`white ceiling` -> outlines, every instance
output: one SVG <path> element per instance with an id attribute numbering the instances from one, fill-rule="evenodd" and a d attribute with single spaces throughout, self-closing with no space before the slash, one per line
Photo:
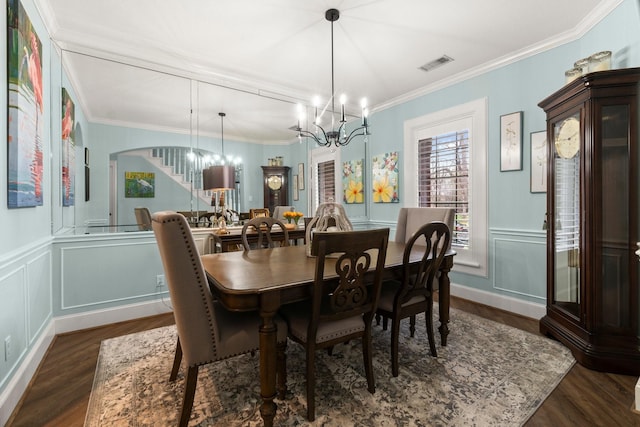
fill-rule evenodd
<path id="1" fill-rule="evenodd" d="M 296 134 L 288 128 L 295 124 L 297 101 L 308 103 L 318 93 L 326 102 L 331 90 L 330 23 L 324 19 L 326 9 L 339 8 L 341 17 L 334 25 L 336 94 L 346 93 L 349 98 L 348 112 L 357 116 L 360 97 L 366 97 L 373 111 L 578 38 L 623 0 L 304 0 L 189 0 L 180 2 L 164 0 L 34 0 L 55 43 L 63 50 L 63 61 L 87 118 L 94 122 L 183 131 L 198 128 L 202 134 L 219 134 L 219 111 L 225 111 L 225 138 L 271 143 L 292 141 Z M 446 54 L 455 60 L 426 74 L 419 67 Z M 191 103 L 196 111 L 192 121 L 188 115 Z M 208 84 L 190 84 L 190 77 Z"/>

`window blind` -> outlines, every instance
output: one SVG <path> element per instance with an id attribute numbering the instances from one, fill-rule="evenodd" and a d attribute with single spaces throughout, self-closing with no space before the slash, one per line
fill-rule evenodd
<path id="1" fill-rule="evenodd" d="M 452 246 L 464 248 L 469 248 L 469 228 L 470 224 L 469 201 L 470 178 L 469 173 L 469 130 L 463 130 L 456 132 L 444 134 L 420 140 L 418 144 L 418 193 L 420 207 L 451 207 L 455 209 L 454 231 L 452 229 Z"/>

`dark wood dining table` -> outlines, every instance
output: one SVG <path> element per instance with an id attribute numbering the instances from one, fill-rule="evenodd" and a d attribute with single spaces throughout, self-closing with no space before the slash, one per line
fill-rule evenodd
<path id="1" fill-rule="evenodd" d="M 228 252 L 237 248 L 242 248 L 242 227 L 228 227 L 226 233 L 220 235 L 216 229 L 211 233 L 215 243 L 215 248 L 219 248 L 219 252 Z M 300 241 L 304 243 L 305 235 L 305 231 L 304 227 L 299 227 L 287 230 L 288 234 L 289 240 L 296 242 Z M 274 240 L 282 240 L 284 233 L 280 230 L 274 229 L 271 233 Z M 257 242 L 257 233 L 253 232 L 248 232 L 248 240 L 251 244 Z"/>
<path id="2" fill-rule="evenodd" d="M 209 282 L 212 293 L 227 309 L 234 311 L 244 311 L 257 310 L 262 318 L 260 329 L 260 382 L 262 403 L 260 409 L 261 415 L 265 426 L 272 426 L 277 407 L 273 400 L 276 394 L 276 327 L 273 319 L 280 307 L 285 304 L 310 298 L 309 287 L 314 283 L 315 257 L 307 257 L 305 245 L 268 249 L 207 254 L 201 257 Z M 441 274 L 439 280 L 439 329 L 442 345 L 445 347 L 448 333 L 450 288 L 448 273 L 453 265 L 454 251 L 448 251 L 440 268 Z M 385 274 L 399 274 L 403 261 L 404 243 L 389 242 L 385 263 Z M 335 278 L 334 262 L 326 262 L 325 279 Z M 411 255 L 411 261 L 417 263 L 422 255 L 418 247 L 414 247 L 415 256 Z"/>

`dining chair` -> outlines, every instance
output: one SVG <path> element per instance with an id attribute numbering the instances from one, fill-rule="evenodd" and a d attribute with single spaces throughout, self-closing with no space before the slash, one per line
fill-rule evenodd
<path id="1" fill-rule="evenodd" d="M 140 231 L 151 231 L 151 215 L 147 207 L 135 207 L 134 211 L 137 224 Z"/>
<path id="2" fill-rule="evenodd" d="M 326 348 L 330 349 L 336 344 L 359 338 L 362 342 L 363 358 L 369 393 L 374 394 L 375 386 L 372 362 L 371 326 L 379 297 L 386 254 L 389 228 L 373 230 L 340 232 L 317 232 L 313 240 L 312 254 L 316 257 L 314 283 L 310 290 L 312 300 L 283 306 L 280 312 L 289 325 L 289 336 L 292 340 L 301 344 L 306 349 L 306 373 L 307 417 L 310 422 L 315 419 L 315 350 Z M 325 264 L 329 265 L 338 278 L 325 282 Z M 374 269 L 373 283 L 370 278 L 370 269 Z"/>
<path id="3" fill-rule="evenodd" d="M 284 212 L 290 211 L 294 211 L 295 210 L 294 206 L 275 206 L 274 209 L 273 214 L 273 218 L 281 220 L 284 220 Z"/>
<path id="4" fill-rule="evenodd" d="M 391 331 L 391 348 L 392 376 L 397 377 L 399 373 L 398 353 L 400 320 L 410 317 L 410 336 L 413 337 L 415 332 L 415 318 L 417 314 L 425 312 L 427 334 L 432 357 L 437 357 L 433 327 L 433 300 L 434 280 L 442 262 L 450 241 L 450 232 L 448 226 L 442 222 L 431 222 L 420 227 L 406 244 L 403 256 L 403 266 L 400 280 L 385 280 L 383 284 L 379 302 L 376 313 L 384 318 L 385 330 L 387 318 L 392 320 Z M 417 269 L 410 269 L 410 257 L 415 248 L 424 251 Z"/>
<path id="5" fill-rule="evenodd" d="M 243 247 L 245 251 L 251 250 L 253 248 L 258 248 L 258 249 L 267 247 L 271 248 L 279 246 L 289 246 L 289 234 L 283 222 L 277 219 L 269 217 L 258 217 L 250 220 L 244 224 L 241 233 Z M 249 233 L 256 233 L 258 237 L 256 244 L 252 246 L 248 241 Z M 272 231 L 283 231 L 283 239 L 274 239 L 272 235 Z"/>
<path id="6" fill-rule="evenodd" d="M 425 224 L 435 221 L 444 222 L 449 228 L 450 232 L 454 231 L 455 208 L 425 207 L 413 207 L 411 208 L 401 208 L 397 220 L 395 236 L 394 241 L 401 243 L 405 243 L 409 241 L 417 230 L 419 230 Z M 451 241 L 448 248 L 450 250 Z"/>
<path id="7" fill-rule="evenodd" d="M 183 358 L 187 367 L 185 387 L 179 426 L 187 426 L 193 405 L 199 367 L 203 365 L 248 353 L 253 353 L 259 349 L 259 329 L 261 319 L 257 312 L 232 312 L 225 309 L 212 296 L 201 260 L 194 242 L 191 230 L 184 216 L 172 211 L 163 211 L 152 214 L 152 226 L 157 242 L 169 290 L 178 336 L 173 366 L 170 376 L 170 381 L 175 381 Z M 277 329 L 277 372 L 279 397 L 283 399 L 286 391 L 286 363 L 285 354 L 287 339 L 287 324 L 276 316 L 275 322 Z"/>

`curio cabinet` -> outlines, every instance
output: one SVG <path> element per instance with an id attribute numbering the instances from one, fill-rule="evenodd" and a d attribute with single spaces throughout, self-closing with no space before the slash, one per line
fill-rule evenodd
<path id="1" fill-rule="evenodd" d="M 638 151 L 639 89 L 640 67 L 591 73 L 577 78 L 538 104 L 546 112 L 548 149 L 547 228 L 547 314 L 540 321 L 541 332 L 555 338 L 571 349 L 578 362 L 591 369 L 635 375 L 640 375 L 640 347 L 638 275 L 640 263 L 635 253 L 638 240 L 638 195 L 640 191 Z"/>

